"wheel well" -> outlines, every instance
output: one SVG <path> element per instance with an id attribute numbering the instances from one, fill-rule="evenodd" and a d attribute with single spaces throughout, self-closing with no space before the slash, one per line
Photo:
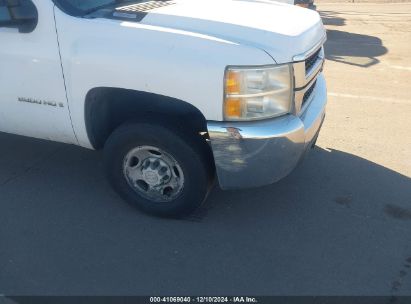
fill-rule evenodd
<path id="1" fill-rule="evenodd" d="M 207 131 L 206 119 L 198 109 L 185 101 L 161 95 L 139 91 L 125 89 L 101 87 L 92 89 L 87 93 L 85 104 L 85 117 L 87 133 L 90 141 L 95 149 L 101 149 L 112 132 L 119 126 L 127 121 L 151 121 L 158 118 L 162 122 L 166 121 L 171 123 L 185 132 L 190 132 L 198 134 Z"/>

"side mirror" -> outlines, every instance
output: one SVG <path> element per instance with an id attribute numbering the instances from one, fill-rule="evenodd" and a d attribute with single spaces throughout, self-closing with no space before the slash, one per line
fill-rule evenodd
<path id="1" fill-rule="evenodd" d="M 38 21 L 38 12 L 35 6 L 31 0 L 0 0 L 0 27 L 7 27 L 18 28 L 20 33 L 28 33 L 33 31 L 37 25 Z"/>

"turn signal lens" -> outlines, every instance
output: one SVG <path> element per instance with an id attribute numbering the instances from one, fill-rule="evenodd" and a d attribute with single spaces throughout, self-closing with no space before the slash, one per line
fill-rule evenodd
<path id="1" fill-rule="evenodd" d="M 227 116 L 235 118 L 240 118 L 242 113 L 242 103 L 240 98 L 227 98 L 224 105 L 225 105 L 225 112 Z"/>
<path id="2" fill-rule="evenodd" d="M 235 71 L 227 71 L 226 78 L 226 94 L 238 94 L 240 93 L 241 83 L 240 85 L 241 78 L 241 74 Z"/>

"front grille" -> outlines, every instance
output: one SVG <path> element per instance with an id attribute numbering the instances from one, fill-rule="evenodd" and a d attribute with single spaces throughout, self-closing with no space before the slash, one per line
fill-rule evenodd
<path id="1" fill-rule="evenodd" d="M 122 11 L 140 13 L 138 12 L 143 12 L 143 13 L 154 9 L 174 4 L 176 3 L 173 1 L 160 1 L 156 0 L 158 1 L 149 1 L 141 3 L 124 6 L 117 8 L 117 10 Z"/>
<path id="2" fill-rule="evenodd" d="M 293 65 L 294 73 L 294 96 L 295 108 L 294 113 L 297 115 L 303 115 L 314 97 L 316 88 L 319 83 L 317 80 L 321 73 L 324 60 L 324 52 L 322 44 L 319 43 L 310 50 L 304 53 L 294 56 L 294 61 Z"/>
<path id="3" fill-rule="evenodd" d="M 307 75 L 313 66 L 314 66 L 318 59 L 321 51 L 321 48 L 320 48 L 312 55 L 305 60 L 305 71 Z"/>
<path id="4" fill-rule="evenodd" d="M 306 103 L 310 98 L 313 93 L 314 90 L 316 85 L 317 80 L 316 80 L 309 89 L 305 92 L 302 102 L 302 106 L 303 108 Z"/>

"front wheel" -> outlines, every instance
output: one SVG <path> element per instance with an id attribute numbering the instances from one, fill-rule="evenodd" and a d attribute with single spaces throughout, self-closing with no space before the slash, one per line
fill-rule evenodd
<path id="1" fill-rule="evenodd" d="M 104 154 L 105 167 L 108 178 L 114 189 L 128 202 L 142 210 L 153 215 L 179 217 L 190 213 L 200 206 L 207 196 L 213 176 L 211 152 L 207 144 L 202 138 L 173 130 L 172 126 L 167 126 L 159 124 L 141 123 L 126 123 L 114 131 L 106 143 Z"/>

